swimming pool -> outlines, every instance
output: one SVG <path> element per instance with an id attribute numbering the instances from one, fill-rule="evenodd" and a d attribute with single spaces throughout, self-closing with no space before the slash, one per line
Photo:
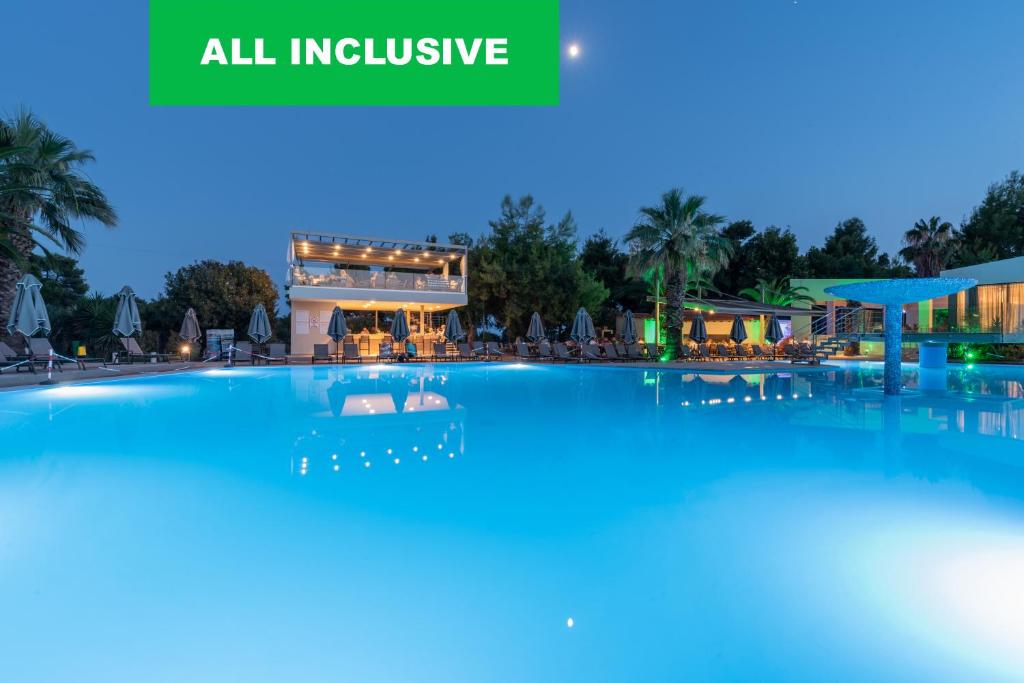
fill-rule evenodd
<path id="1" fill-rule="evenodd" d="M 9 681 L 911 681 L 1022 680 L 1024 672 L 1024 374 L 1019 368 L 956 368 L 930 375 L 906 366 L 907 397 L 883 400 L 880 365 L 847 365 L 836 371 L 742 375 L 468 362 L 464 364 L 216 370 L 0 393 L 0 680 Z"/>

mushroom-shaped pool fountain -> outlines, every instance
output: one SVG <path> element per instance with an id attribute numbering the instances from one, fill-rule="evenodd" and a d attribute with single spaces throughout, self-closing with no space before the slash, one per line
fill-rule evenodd
<path id="1" fill-rule="evenodd" d="M 901 381 L 902 305 L 908 303 L 914 303 L 956 293 L 977 285 L 977 280 L 961 278 L 918 278 L 914 279 L 894 279 L 839 285 L 824 289 L 826 293 L 845 299 L 884 305 L 884 394 L 895 395 L 900 393 Z"/>

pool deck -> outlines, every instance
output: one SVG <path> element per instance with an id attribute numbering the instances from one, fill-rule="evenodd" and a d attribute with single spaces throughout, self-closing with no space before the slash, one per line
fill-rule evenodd
<path id="1" fill-rule="evenodd" d="M 614 362 L 566 363 L 571 366 L 594 366 L 717 374 L 747 374 L 773 372 L 802 373 L 839 369 L 835 366 L 821 365 L 791 364 L 787 361 L 711 361 L 707 362 Z M 194 362 L 190 363 L 145 363 L 99 366 L 92 366 L 85 370 L 66 368 L 64 372 L 53 372 L 53 380 L 60 384 L 113 379 L 136 376 L 150 376 L 176 372 L 198 371 L 225 366 L 223 362 L 205 364 Z M 31 372 L 10 370 L 0 374 L 0 391 L 38 386 L 46 379 L 46 371 Z M 514 356 L 508 356 L 499 361 L 473 361 L 482 363 L 491 362 L 523 362 Z M 545 365 L 562 365 L 563 363 L 543 361 L 525 361 Z M 298 359 L 293 359 L 291 365 L 309 365 Z M 238 367 L 250 367 L 247 363 Z"/>

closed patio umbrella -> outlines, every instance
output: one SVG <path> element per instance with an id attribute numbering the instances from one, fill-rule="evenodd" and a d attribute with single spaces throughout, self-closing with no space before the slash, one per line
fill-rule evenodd
<path id="1" fill-rule="evenodd" d="M 462 327 L 456 310 L 452 309 L 448 314 L 445 325 L 445 336 L 446 340 L 452 343 L 456 343 L 465 336 L 465 332 Z"/>
<path id="2" fill-rule="evenodd" d="M 736 315 L 734 318 L 730 333 L 730 339 L 737 344 L 740 344 L 748 338 L 748 337 L 742 316 Z"/>
<path id="3" fill-rule="evenodd" d="M 690 329 L 689 334 L 690 339 L 696 343 L 701 344 L 707 341 L 708 335 L 705 321 L 702 314 L 698 313 L 693 319 Z"/>
<path id="4" fill-rule="evenodd" d="M 622 336 L 623 340 L 626 344 L 634 344 L 638 338 L 633 314 L 631 310 L 627 310 L 624 315 L 624 320 Z"/>
<path id="5" fill-rule="evenodd" d="M 269 318 L 262 303 L 258 303 L 254 309 L 250 319 L 247 331 L 247 336 L 256 344 L 261 345 L 271 338 L 272 332 Z"/>
<path id="6" fill-rule="evenodd" d="M 339 351 L 338 344 L 349 334 L 343 310 L 339 306 L 335 306 L 332 311 L 328 326 L 327 334 L 332 340 L 336 342 L 336 355 Z"/>
<path id="7" fill-rule="evenodd" d="M 596 338 L 596 331 L 591 316 L 583 306 L 577 312 L 570 335 L 570 338 L 579 343 L 584 344 L 588 343 Z"/>
<path id="8" fill-rule="evenodd" d="M 782 339 L 784 335 L 780 323 L 775 315 L 772 315 L 769 320 L 765 334 L 765 340 L 774 346 Z"/>
<path id="9" fill-rule="evenodd" d="M 41 294 L 42 283 L 31 274 L 27 274 L 16 283 L 16 296 L 9 314 L 6 328 L 10 335 L 19 332 L 27 337 L 37 336 L 41 332 L 44 336 L 50 333 L 51 327 L 46 306 Z"/>
<path id="10" fill-rule="evenodd" d="M 528 329 L 526 335 L 527 339 L 532 342 L 536 342 L 546 337 L 545 329 L 540 315 L 538 312 L 534 312 L 531 317 Z"/>
<path id="11" fill-rule="evenodd" d="M 190 307 L 186 312 L 179 332 L 179 336 L 191 345 L 196 343 L 201 337 L 201 331 L 199 327 L 198 319 L 194 309 Z M 186 347 L 188 354 L 188 360 L 191 360 L 191 347 Z"/>
<path id="12" fill-rule="evenodd" d="M 136 300 L 136 296 L 131 288 L 126 285 L 117 293 L 117 305 L 112 333 L 119 337 L 126 338 L 142 332 L 141 320 Z"/>
<path id="13" fill-rule="evenodd" d="M 400 308 L 396 312 L 390 330 L 390 334 L 396 343 L 402 343 L 410 336 L 410 332 L 408 323 L 404 309 Z"/>
<path id="14" fill-rule="evenodd" d="M 193 308 L 189 308 L 186 313 L 181 326 L 179 336 L 184 340 L 193 344 L 201 338 L 201 332 L 195 310 Z"/>

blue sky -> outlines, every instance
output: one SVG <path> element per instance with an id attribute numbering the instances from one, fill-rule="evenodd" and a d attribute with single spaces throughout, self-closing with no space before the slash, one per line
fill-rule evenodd
<path id="1" fill-rule="evenodd" d="M 98 4 L 54 0 L 44 3 L 8 3 L 4 23 L 17 29 L 0 41 L 0 109 L 9 114 L 23 104 L 99 157 L 90 173 L 117 205 L 123 221 L 113 232 L 91 227 L 83 262 L 91 285 L 109 294 L 127 282 L 145 297 L 158 293 L 165 272 L 200 258 L 238 259 L 266 268 L 279 283 L 284 275 L 287 230 L 296 228 L 421 238 L 428 233 L 483 232 L 505 193 L 532 193 L 554 218 L 571 208 L 584 236 L 601 228 L 618 237 L 634 223 L 638 209 L 674 185 L 708 196 L 710 209 L 732 218 L 791 227 L 804 247 L 819 243 L 839 220 L 861 216 L 886 250 L 898 248 L 900 234 L 918 218 L 938 214 L 956 223 L 980 200 L 987 185 L 1024 166 L 1024 90 L 1022 84 L 1024 4 L 1013 0 L 959 1 L 718 0 L 562 1 L 562 36 L 581 42 L 582 58 L 562 65 L 562 106 L 536 109 L 420 108 L 289 108 L 155 109 L 147 106 L 146 3 L 141 0 L 101 0 Z"/>

